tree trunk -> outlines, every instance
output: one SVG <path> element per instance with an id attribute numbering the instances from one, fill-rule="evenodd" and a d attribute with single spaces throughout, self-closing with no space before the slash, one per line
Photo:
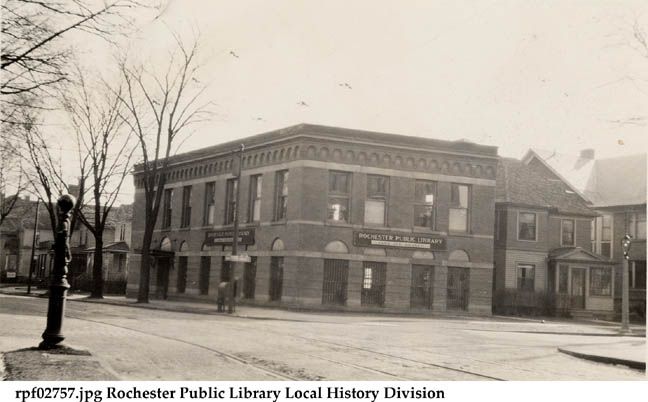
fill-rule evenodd
<path id="1" fill-rule="evenodd" d="M 90 298 L 101 299 L 103 298 L 103 288 L 104 284 L 103 273 L 103 240 L 102 236 L 98 236 L 100 237 L 95 237 L 95 249 L 93 259 L 93 267 L 92 271 L 93 279 L 93 286 Z"/>
<path id="2" fill-rule="evenodd" d="M 142 250 L 140 268 L 139 289 L 137 303 L 149 303 L 150 275 L 150 246 L 152 238 L 152 229 L 147 225 L 145 229 L 144 237 L 142 245 Z"/>

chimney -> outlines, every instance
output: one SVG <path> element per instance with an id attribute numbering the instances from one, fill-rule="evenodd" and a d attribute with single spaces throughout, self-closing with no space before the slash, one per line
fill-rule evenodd
<path id="1" fill-rule="evenodd" d="M 593 160 L 595 156 L 595 150 L 591 148 L 587 148 L 589 149 L 585 149 L 581 150 L 580 154 L 580 158 L 584 159 L 588 159 Z"/>

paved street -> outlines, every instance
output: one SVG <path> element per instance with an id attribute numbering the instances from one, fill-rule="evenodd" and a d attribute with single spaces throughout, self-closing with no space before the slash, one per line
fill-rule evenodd
<path id="1" fill-rule="evenodd" d="M 271 380 L 284 379 L 307 380 L 638 380 L 646 379 L 642 372 L 623 367 L 591 362 L 559 353 L 557 347 L 588 345 L 606 345 L 643 342 L 642 338 L 606 336 L 611 331 L 600 326 L 563 322 L 542 323 L 524 320 L 427 318 L 371 315 L 297 313 L 280 311 L 274 317 L 271 310 L 263 319 L 232 317 L 222 315 L 182 313 L 75 301 L 68 301 L 64 330 L 67 345 L 87 349 L 118 378 L 132 380 Z M 38 345 L 45 324 L 46 299 L 0 295 L 0 352 Z"/>

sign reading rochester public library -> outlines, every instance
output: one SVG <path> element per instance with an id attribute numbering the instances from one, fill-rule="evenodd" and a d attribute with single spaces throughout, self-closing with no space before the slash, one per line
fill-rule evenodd
<path id="1" fill-rule="evenodd" d="M 205 239 L 205 245 L 211 246 L 216 245 L 231 245 L 233 242 L 233 230 L 219 230 L 217 231 L 207 231 Z M 253 245 L 255 242 L 255 229 L 239 229 L 238 236 L 238 245 Z"/>
<path id="2" fill-rule="evenodd" d="M 359 231 L 353 231 L 353 237 L 354 245 L 360 247 L 377 247 L 386 248 L 384 247 L 407 249 L 415 249 L 435 251 L 441 251 L 446 250 L 446 238 L 440 235 L 418 234 L 408 234 L 389 232 Z"/>

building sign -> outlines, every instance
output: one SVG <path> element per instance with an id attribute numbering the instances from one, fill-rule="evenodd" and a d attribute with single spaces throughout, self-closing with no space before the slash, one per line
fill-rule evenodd
<path id="1" fill-rule="evenodd" d="M 231 245 L 233 242 L 233 230 L 220 230 L 218 231 L 207 231 L 206 234 L 205 245 L 209 246 L 220 245 Z M 255 229 L 240 229 L 238 233 L 238 245 L 253 245 L 255 242 Z"/>
<path id="2" fill-rule="evenodd" d="M 441 251 L 446 250 L 446 238 L 439 235 L 395 233 L 391 232 L 353 231 L 354 245 L 360 247 L 372 247 L 410 249 L 437 251 Z"/>

